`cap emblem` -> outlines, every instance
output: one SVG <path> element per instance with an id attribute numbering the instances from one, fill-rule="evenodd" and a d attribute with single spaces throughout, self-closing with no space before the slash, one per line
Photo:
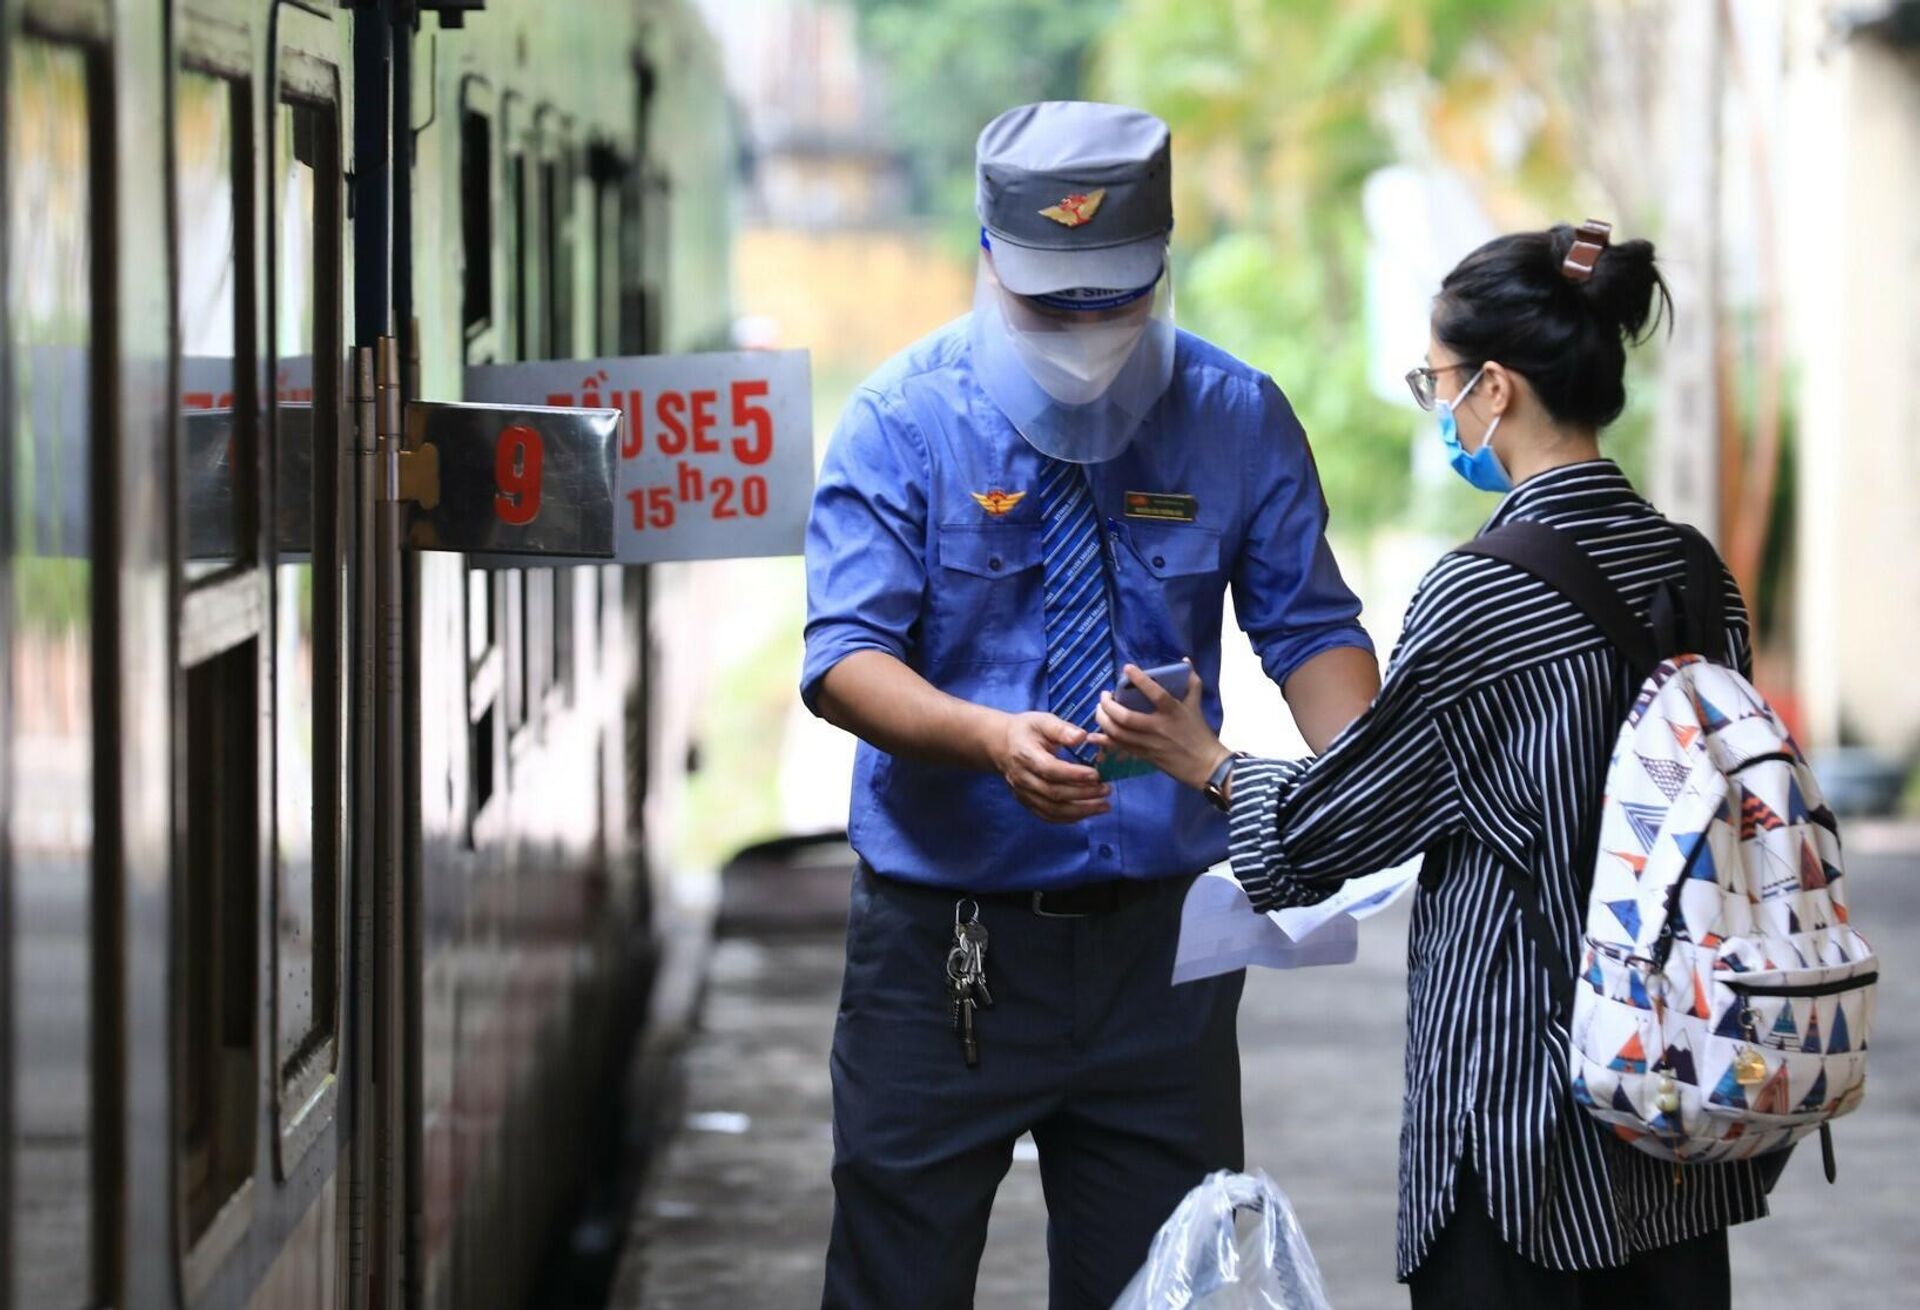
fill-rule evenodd
<path id="1" fill-rule="evenodd" d="M 991 490 L 986 493 L 970 493 L 972 497 L 989 516 L 995 518 L 1003 517 L 1025 498 L 1027 493 L 1023 492 L 1010 493 L 998 490 Z"/>
<path id="2" fill-rule="evenodd" d="M 1102 188 L 1083 194 L 1071 194 L 1054 205 L 1038 211 L 1044 216 L 1069 228 L 1076 228 L 1092 220 L 1104 200 L 1106 189 Z"/>

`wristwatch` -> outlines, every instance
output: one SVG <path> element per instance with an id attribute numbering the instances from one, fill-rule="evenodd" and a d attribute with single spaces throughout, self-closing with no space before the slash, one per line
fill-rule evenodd
<path id="1" fill-rule="evenodd" d="M 1204 787 L 1204 792 L 1208 800 L 1221 812 L 1229 812 L 1230 806 L 1225 791 L 1226 786 L 1234 765 L 1239 760 L 1246 757 L 1244 752 L 1233 752 L 1221 760 L 1209 776 Z"/>

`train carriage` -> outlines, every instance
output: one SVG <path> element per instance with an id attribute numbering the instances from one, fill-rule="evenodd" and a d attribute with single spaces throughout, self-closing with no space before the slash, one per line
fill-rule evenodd
<path id="1" fill-rule="evenodd" d="M 405 550 L 389 475 L 402 401 L 459 398 L 466 365 L 708 348 L 728 344 L 728 198 L 735 151 L 716 53 L 679 0 L 459 0 L 331 6 L 318 0 L 5 0 L 0 359 L 0 866 L 0 1306 L 507 1306 L 526 1302 L 543 1259 L 607 1149 L 624 1051 L 647 987 L 662 836 L 645 818 L 686 753 L 650 711 L 671 647 L 651 638 L 647 569 Z"/>

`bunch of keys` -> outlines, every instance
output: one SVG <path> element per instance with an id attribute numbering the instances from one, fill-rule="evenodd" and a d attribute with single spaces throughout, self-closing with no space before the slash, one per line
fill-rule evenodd
<path id="1" fill-rule="evenodd" d="M 993 1001 L 985 980 L 984 960 L 988 942 L 988 931 L 979 920 L 979 905 L 970 899 L 964 898 L 956 902 L 954 934 L 946 965 L 954 1030 L 960 1034 L 966 1066 L 972 1068 L 978 1065 L 978 1045 L 975 1029 L 975 1011 L 977 1007 L 992 1008 Z M 971 908 L 971 915 L 962 915 L 967 906 Z"/>

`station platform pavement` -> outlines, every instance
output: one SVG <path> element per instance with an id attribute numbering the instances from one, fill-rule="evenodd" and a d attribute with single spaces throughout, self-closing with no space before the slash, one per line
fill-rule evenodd
<path id="1" fill-rule="evenodd" d="M 828 1052 L 842 964 L 845 867 L 782 879 L 764 876 L 726 890 L 733 906 L 707 958 L 700 1018 L 673 1063 L 676 1108 L 635 1207 L 611 1307 L 817 1307 L 831 1210 Z M 1335 1305 L 1345 1310 L 1404 1307 L 1407 1295 L 1393 1280 L 1396 1161 L 1401 1083 L 1407 911 L 1405 903 L 1363 925 L 1359 959 L 1349 966 L 1288 972 L 1251 971 L 1240 1020 L 1249 1166 L 1265 1167 L 1294 1201 Z M 1773 1217 L 1732 1231 L 1735 1306 L 1920 1307 L 1920 955 L 1920 826 L 1855 824 L 1848 826 L 1851 905 L 1883 960 L 1870 1090 L 1862 1109 L 1835 1127 L 1840 1181 L 1826 1185 L 1815 1148 L 1799 1152 L 1773 1195 Z M 997 1199 L 975 1301 L 989 1310 L 1043 1306 L 1046 1298 L 1045 1211 L 1031 1143 L 1023 1140 Z"/>

